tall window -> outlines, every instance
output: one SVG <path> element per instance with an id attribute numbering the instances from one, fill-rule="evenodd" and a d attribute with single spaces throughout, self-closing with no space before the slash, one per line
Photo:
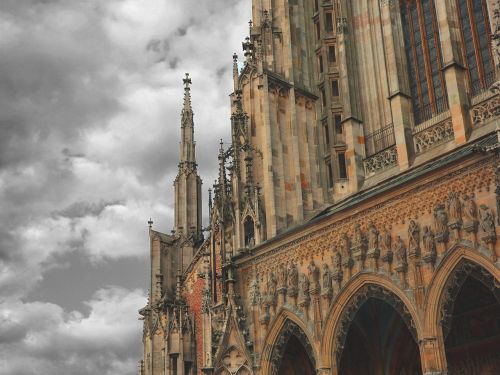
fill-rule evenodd
<path id="1" fill-rule="evenodd" d="M 339 171 L 339 175 L 340 179 L 347 179 L 347 169 L 346 164 L 345 153 L 341 152 L 339 153 L 338 154 Z"/>
<path id="2" fill-rule="evenodd" d="M 332 12 L 326 12 L 325 15 L 325 29 L 327 33 L 329 33 L 333 32 L 333 21 Z"/>
<path id="3" fill-rule="evenodd" d="M 336 57 L 335 46 L 331 45 L 329 46 L 328 47 L 328 62 L 331 64 L 336 62 Z"/>
<path id="4" fill-rule="evenodd" d="M 401 0 L 401 12 L 406 54 L 410 79 L 410 88 L 415 119 L 417 124 L 427 120 L 444 111 L 448 108 L 444 78 L 442 70 L 442 59 L 440 47 L 438 25 L 434 4 L 434 0 Z"/>
<path id="5" fill-rule="evenodd" d="M 463 56 L 468 69 L 468 77 L 471 94 L 476 95 L 490 86 L 494 79 L 494 66 L 490 46 L 491 31 L 488 19 L 487 5 L 485 0 L 456 0 L 461 31 Z"/>

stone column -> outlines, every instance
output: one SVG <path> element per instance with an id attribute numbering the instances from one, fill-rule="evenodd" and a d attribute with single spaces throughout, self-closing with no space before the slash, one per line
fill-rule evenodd
<path id="1" fill-rule="evenodd" d="M 384 43 L 389 90 L 389 99 L 391 103 L 392 118 L 399 165 L 401 171 L 408 168 L 414 155 L 412 134 L 411 113 L 411 103 L 409 95 L 408 82 L 405 64 L 405 57 L 401 35 L 396 31 L 402 29 L 399 14 L 398 5 L 390 1 L 381 1 L 381 20 Z M 396 25 L 396 30 L 393 30 L 393 24 Z"/>
<path id="2" fill-rule="evenodd" d="M 466 92 L 466 73 L 462 59 L 459 46 L 460 34 L 455 2 L 441 1 L 434 2 L 436 9 L 436 14 L 439 28 L 443 66 L 444 75 L 448 97 L 448 102 L 454 130 L 455 140 L 457 145 L 465 143 L 470 134 L 472 127 L 470 118 L 468 114 L 469 99 Z"/>
<path id="3" fill-rule="evenodd" d="M 426 337 L 419 342 L 420 350 L 420 355 L 422 370 L 424 375 L 447 375 L 447 367 L 445 350 L 444 345 L 442 338 L 436 337 Z"/>

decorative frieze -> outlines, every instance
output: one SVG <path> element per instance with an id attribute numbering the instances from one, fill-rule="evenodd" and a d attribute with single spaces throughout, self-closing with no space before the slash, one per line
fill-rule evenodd
<path id="1" fill-rule="evenodd" d="M 383 170 L 396 165 L 398 161 L 397 156 L 397 150 L 395 145 L 391 147 L 386 149 L 368 158 L 363 161 L 366 175 L 368 175 L 378 171 Z"/>
<path id="2" fill-rule="evenodd" d="M 500 96 L 498 94 L 472 107 L 470 111 L 473 126 L 478 127 L 482 125 L 489 119 L 500 115 Z"/>
<path id="3" fill-rule="evenodd" d="M 415 151 L 418 154 L 422 153 L 438 145 L 453 139 L 454 135 L 453 127 L 451 117 L 445 120 L 434 125 L 424 129 L 417 132 L 413 135 Z"/>

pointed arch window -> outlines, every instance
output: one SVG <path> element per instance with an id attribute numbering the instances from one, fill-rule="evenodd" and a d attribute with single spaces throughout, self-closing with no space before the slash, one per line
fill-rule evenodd
<path id="1" fill-rule="evenodd" d="M 249 216 L 247 216 L 244 221 L 244 239 L 245 247 L 251 247 L 255 246 L 255 229 L 254 220 Z"/>
<path id="2" fill-rule="evenodd" d="M 401 0 L 400 4 L 406 55 L 408 63 L 408 70 L 413 109 L 416 125 L 448 109 L 444 76 L 442 70 L 442 57 L 439 38 L 439 33 L 434 0 Z"/>
<path id="3" fill-rule="evenodd" d="M 467 76 L 471 95 L 474 96 L 485 90 L 493 83 L 495 74 L 491 46 L 491 32 L 488 15 L 487 5 L 485 0 L 456 0 L 460 26 L 462 46 L 462 51 L 465 64 L 467 68 Z"/>

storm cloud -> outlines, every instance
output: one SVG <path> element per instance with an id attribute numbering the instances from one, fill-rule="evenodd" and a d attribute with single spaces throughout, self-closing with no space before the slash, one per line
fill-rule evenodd
<path id="1" fill-rule="evenodd" d="M 218 139 L 229 137 L 229 94 L 232 86 L 231 69 L 232 53 L 241 48 L 241 40 L 247 35 L 251 6 L 249 0 L 70 0 L 1 0 L 0 9 L 0 373 L 5 374 L 135 374 L 140 352 L 141 323 L 137 321 L 137 310 L 146 303 L 147 273 L 144 268 L 148 255 L 147 220 L 151 217 L 159 231 L 169 232 L 173 224 L 173 180 L 177 171 L 183 75 L 189 71 L 193 81 L 192 91 L 199 166 L 205 193 L 215 176 Z M 92 284 L 70 276 L 86 273 L 94 276 Z M 135 260 L 140 275 L 128 276 Z"/>

